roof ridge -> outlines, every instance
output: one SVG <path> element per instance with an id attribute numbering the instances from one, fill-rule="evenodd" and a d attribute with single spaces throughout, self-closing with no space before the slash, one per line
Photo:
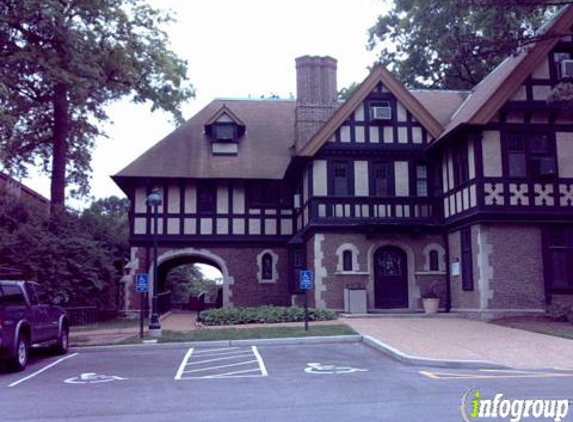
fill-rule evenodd
<path id="1" fill-rule="evenodd" d="M 295 102 L 297 98 L 260 98 L 238 97 L 216 97 L 211 101 L 243 101 L 248 102 L 246 101 L 257 102 Z"/>
<path id="2" fill-rule="evenodd" d="M 411 92 L 422 92 L 443 93 L 469 93 L 473 91 L 471 90 L 464 90 L 446 89 L 442 89 L 422 88 L 413 88 L 408 90 Z"/>

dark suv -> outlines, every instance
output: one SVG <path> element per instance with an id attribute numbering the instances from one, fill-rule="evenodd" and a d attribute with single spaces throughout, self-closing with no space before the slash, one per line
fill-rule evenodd
<path id="1" fill-rule="evenodd" d="M 68 351 L 69 335 L 69 322 L 64 309 L 53 304 L 40 303 L 39 299 L 40 286 L 34 282 L 24 281 L 0 280 L 0 359 L 7 362 L 10 369 L 20 371 L 24 369 L 28 361 L 30 347 L 49 346 L 55 353 L 64 354 Z"/>

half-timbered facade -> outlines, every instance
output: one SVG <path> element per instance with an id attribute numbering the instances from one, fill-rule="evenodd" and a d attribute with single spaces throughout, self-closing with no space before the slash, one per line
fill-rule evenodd
<path id="1" fill-rule="evenodd" d="M 314 305 L 338 310 L 344 308 L 344 288 L 365 288 L 368 309 L 420 309 L 422 295 L 432 289 L 440 295 L 442 309 L 490 314 L 514 312 L 543 312 L 548 304 L 573 299 L 573 110 L 563 103 L 549 101 L 554 89 L 573 75 L 573 6 L 566 7 L 542 30 L 551 36 L 503 62 L 472 91 L 407 90 L 385 68 L 377 66 L 346 102 L 337 101 L 336 60 L 329 57 L 302 57 L 297 59 L 297 100 L 215 100 L 113 178 L 131 200 L 131 240 L 133 247 L 132 271 L 150 269 L 148 247 L 155 232 L 159 243 L 159 284 L 171 268 L 190 261 L 213 264 L 224 273 L 223 306 L 286 305 L 298 302 L 297 271 L 306 268 L 314 270 L 315 282 L 312 297 Z M 152 188 L 159 188 L 163 198 L 156 229 L 145 197 Z"/>

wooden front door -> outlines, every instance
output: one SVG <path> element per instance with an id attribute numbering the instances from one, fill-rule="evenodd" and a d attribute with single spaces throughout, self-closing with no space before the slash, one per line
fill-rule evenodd
<path id="1" fill-rule="evenodd" d="M 408 289 L 407 266 L 407 257 L 404 251 L 399 248 L 392 246 L 386 246 L 377 250 L 374 256 L 375 296 L 375 307 L 380 309 L 397 308 L 408 308 Z"/>

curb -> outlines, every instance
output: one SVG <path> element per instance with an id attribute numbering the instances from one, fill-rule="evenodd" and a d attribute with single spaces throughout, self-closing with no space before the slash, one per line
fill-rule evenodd
<path id="1" fill-rule="evenodd" d="M 302 345 L 328 344 L 337 343 L 357 343 L 363 340 L 362 335 L 343 335 L 339 336 L 311 337 L 297 337 L 287 338 L 265 339 L 231 340 L 205 341 L 179 342 L 118 345 L 86 346 L 76 346 L 70 349 L 75 352 L 94 352 L 111 349 L 149 350 L 150 348 L 163 349 L 169 349 L 180 348 L 181 346 L 196 347 L 200 346 L 217 347 L 250 346 L 269 346 Z"/>
<path id="2" fill-rule="evenodd" d="M 362 335 L 340 335 L 338 336 L 310 337 L 277 338 L 275 339 L 261 339 L 239 340 L 232 340 L 228 342 L 230 346 L 260 346 L 291 345 L 320 344 L 343 343 L 354 343 L 362 341 Z"/>
<path id="3" fill-rule="evenodd" d="M 112 349 L 120 349 L 138 351 L 149 350 L 153 348 L 166 350 L 179 348 L 183 346 L 190 347 L 226 347 L 249 346 L 275 346 L 298 345 L 309 345 L 343 343 L 362 343 L 393 359 L 402 363 L 414 366 L 462 369 L 511 369 L 513 368 L 490 361 L 436 359 L 428 358 L 409 355 L 394 347 L 384 343 L 369 335 L 344 335 L 342 336 L 312 337 L 301 337 L 266 339 L 228 340 L 160 343 L 153 343 L 118 345 L 92 346 L 75 346 L 72 350 L 86 353 Z"/>
<path id="4" fill-rule="evenodd" d="M 512 369 L 510 367 L 490 361 L 466 360 L 459 360 L 437 359 L 427 358 L 409 355 L 368 335 L 364 335 L 362 338 L 363 343 L 400 362 L 415 366 L 463 369 Z"/>

